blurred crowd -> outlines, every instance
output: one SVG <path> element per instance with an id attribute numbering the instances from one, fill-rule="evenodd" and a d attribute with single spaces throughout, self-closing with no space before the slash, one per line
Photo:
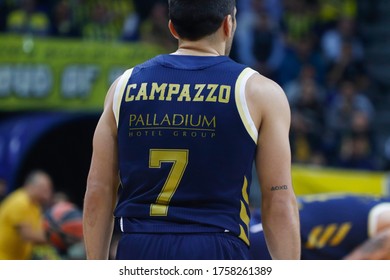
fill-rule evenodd
<path id="1" fill-rule="evenodd" d="M 106 41 L 136 41 L 141 40 L 159 44 L 164 46 L 168 49 L 174 48 L 176 42 L 170 37 L 167 27 L 167 0 L 115 0 L 111 1 L 93 0 L 0 0 L 0 32 L 28 34 L 36 36 L 45 36 L 75 38 L 81 38 L 85 40 Z"/>
<path id="2" fill-rule="evenodd" d="M 285 91 L 292 110 L 291 143 L 294 161 L 298 163 L 356 169 L 375 170 L 385 169 L 385 163 L 378 148 L 373 123 L 375 119 L 375 106 L 371 94 L 374 84 L 365 66 L 365 47 L 357 25 L 358 17 L 367 20 L 375 20 L 375 1 L 370 2 L 371 9 L 360 10 L 356 0 L 237 0 L 238 12 L 237 16 L 238 26 L 232 56 L 237 61 L 246 64 L 279 83 Z M 161 45 L 169 51 L 175 50 L 176 42 L 169 33 L 167 26 L 168 15 L 167 0 L 50 0 L 0 0 L 0 32 L 30 34 L 37 36 L 66 37 L 105 41 L 110 40 L 131 42 L 140 40 Z"/>
<path id="3" fill-rule="evenodd" d="M 300 163 L 330 166 L 344 168 L 374 170 L 382 169 L 383 165 L 376 146 L 376 141 L 372 126 L 375 115 L 375 107 L 369 94 L 374 84 L 365 67 L 365 54 L 364 43 L 359 33 L 357 19 L 360 15 L 356 0 L 335 1 L 331 0 L 308 1 L 304 0 L 239 0 L 241 8 L 238 17 L 238 24 L 235 53 L 237 60 L 249 65 L 278 82 L 284 90 L 290 103 L 292 112 L 291 143 L 294 161 Z"/>

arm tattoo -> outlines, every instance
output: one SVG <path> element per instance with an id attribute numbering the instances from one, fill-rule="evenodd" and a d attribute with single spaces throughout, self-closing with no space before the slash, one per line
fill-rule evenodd
<path id="1" fill-rule="evenodd" d="M 279 186 L 273 186 L 271 187 L 271 191 L 272 191 L 287 190 L 288 188 L 288 186 L 286 185 L 283 185 Z"/>

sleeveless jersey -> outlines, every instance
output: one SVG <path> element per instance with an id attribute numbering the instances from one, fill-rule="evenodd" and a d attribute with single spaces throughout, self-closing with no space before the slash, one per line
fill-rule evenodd
<path id="1" fill-rule="evenodd" d="M 160 55 L 124 73 L 118 83 L 115 94 L 113 109 L 118 125 L 118 153 L 121 184 L 119 201 L 114 216 L 119 217 L 122 232 L 229 232 L 241 238 L 245 243 L 249 245 L 248 235 L 250 215 L 248 204 L 249 187 L 251 180 L 251 173 L 255 152 L 258 132 L 250 116 L 245 99 L 245 87 L 247 80 L 256 72 L 239 64 L 224 56 L 210 57 Z"/>
<path id="2" fill-rule="evenodd" d="M 330 260 L 341 259 L 370 237 L 370 232 L 375 228 L 376 218 L 375 216 L 382 207 L 390 207 L 390 199 L 353 195 L 315 195 L 300 197 L 298 200 L 299 205 L 301 237 L 302 247 L 301 258 L 304 259 Z M 251 240 L 252 244 L 256 242 L 258 248 L 262 248 L 261 251 L 266 250 L 263 233 L 255 229 L 255 224 L 259 224 L 260 216 L 258 213 L 253 215 L 253 219 L 251 222 Z M 256 256 L 259 249 L 252 251 L 252 255 Z M 264 255 L 257 256 L 263 258 L 267 256 L 267 253 L 261 253 Z"/>

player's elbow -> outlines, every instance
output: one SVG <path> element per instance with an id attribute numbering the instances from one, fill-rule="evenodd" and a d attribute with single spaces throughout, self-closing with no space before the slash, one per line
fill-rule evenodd
<path id="1" fill-rule="evenodd" d="M 97 201 L 106 194 L 107 190 L 107 187 L 103 184 L 97 181 L 98 180 L 88 179 L 87 183 L 87 187 L 85 195 L 85 202 L 93 202 Z"/>
<path id="2" fill-rule="evenodd" d="M 107 209 L 113 210 L 114 206 L 116 202 L 116 190 L 111 183 L 105 183 L 99 180 L 92 178 L 88 178 L 86 191 L 84 199 L 84 211 L 87 216 L 90 213 L 94 213 L 102 208 Z"/>
<path id="3" fill-rule="evenodd" d="M 262 214 L 271 218 L 277 217 L 282 220 L 284 219 L 287 220 L 298 221 L 299 214 L 298 213 L 298 207 L 295 195 L 291 192 L 290 194 L 284 195 L 273 196 L 268 199 L 263 199 L 262 204 Z"/>

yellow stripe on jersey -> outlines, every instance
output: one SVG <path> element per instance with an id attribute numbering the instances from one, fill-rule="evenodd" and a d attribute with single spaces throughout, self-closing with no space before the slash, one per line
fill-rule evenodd
<path id="1" fill-rule="evenodd" d="M 133 71 L 133 67 L 132 69 L 127 70 L 124 72 L 119 80 L 115 90 L 113 102 L 113 110 L 117 126 L 119 125 L 119 115 L 120 111 L 121 103 L 127 83 Z"/>
<path id="2" fill-rule="evenodd" d="M 240 224 L 240 233 L 239 238 L 241 239 L 249 246 L 250 243 L 246 232 L 242 226 Z"/>
<path id="3" fill-rule="evenodd" d="M 308 239 L 305 245 L 305 248 L 310 249 L 320 249 L 326 246 L 330 246 L 335 247 L 339 245 L 346 237 L 350 230 L 352 225 L 349 221 L 345 223 L 339 224 L 319 225 L 315 227 L 311 230 L 309 234 Z"/>
<path id="4" fill-rule="evenodd" d="M 330 242 L 330 246 L 337 246 L 344 240 L 346 236 L 349 232 L 352 226 L 352 223 L 345 223 L 341 225 L 337 233 L 332 239 Z"/>
<path id="5" fill-rule="evenodd" d="M 247 192 L 248 182 L 246 177 L 244 177 L 244 182 L 242 190 L 242 196 L 244 200 L 244 201 L 241 200 L 240 218 L 244 223 L 246 226 L 246 231 L 240 224 L 240 233 L 239 238 L 240 238 L 249 246 L 248 232 L 249 228 L 250 217 L 249 216 L 246 205 L 250 204 L 249 203 L 248 193 Z"/>
<path id="6" fill-rule="evenodd" d="M 331 224 L 326 227 L 321 237 L 318 241 L 316 245 L 317 245 L 317 248 L 322 248 L 326 246 L 328 241 L 329 241 L 330 237 L 336 232 L 337 228 L 337 224 Z"/>
<path id="7" fill-rule="evenodd" d="M 244 182 L 242 190 L 242 196 L 244 200 L 247 203 L 245 204 L 249 204 L 249 199 L 247 190 L 248 186 L 248 181 L 245 175 L 244 177 Z"/>
<path id="8" fill-rule="evenodd" d="M 316 248 L 318 243 L 319 237 L 323 230 L 323 226 L 318 226 L 314 228 L 313 228 L 308 236 L 308 239 L 305 245 L 305 248 L 309 249 L 313 249 Z"/>
<path id="9" fill-rule="evenodd" d="M 247 131 L 255 143 L 257 143 L 258 133 L 257 129 L 251 117 L 247 104 L 245 94 L 246 83 L 251 76 L 257 72 L 250 68 L 246 68 L 242 72 L 237 79 L 236 83 L 235 92 L 236 105 L 240 115 L 242 121 Z"/>

